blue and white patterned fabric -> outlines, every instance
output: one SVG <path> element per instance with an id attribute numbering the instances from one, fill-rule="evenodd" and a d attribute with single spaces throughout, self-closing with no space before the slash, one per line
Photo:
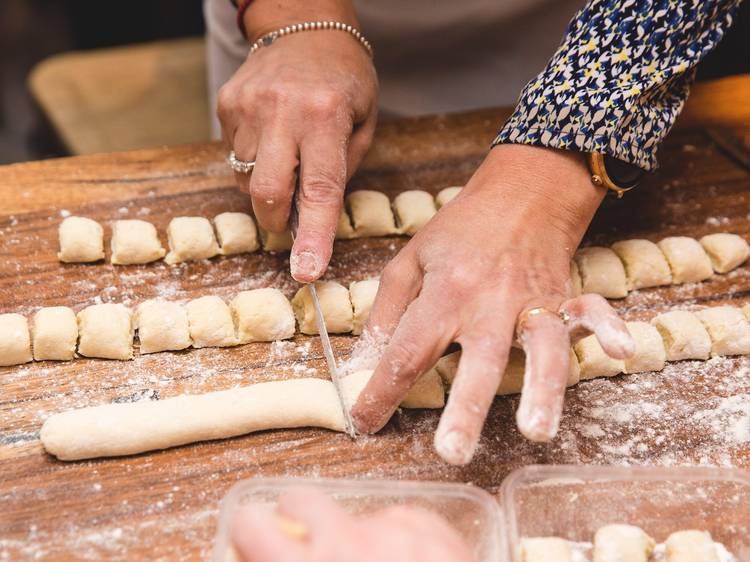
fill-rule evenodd
<path id="1" fill-rule="evenodd" d="M 656 150 L 682 109 L 695 74 L 695 67 L 709 51 L 715 47 L 731 24 L 733 15 L 742 0 L 590 0 L 571 22 L 561 45 L 542 73 L 523 89 L 517 108 L 492 144 L 515 143 L 591 152 L 602 152 L 649 170 L 656 168 Z"/>

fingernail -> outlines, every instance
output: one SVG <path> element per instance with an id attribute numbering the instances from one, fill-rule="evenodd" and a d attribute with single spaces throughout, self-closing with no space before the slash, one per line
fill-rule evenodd
<path id="1" fill-rule="evenodd" d="M 477 444 L 471 441 L 465 433 L 457 430 L 450 430 L 446 432 L 438 432 L 435 437 L 434 446 L 439 456 L 449 464 L 457 466 L 462 466 L 467 464 L 471 461 Z"/>
<path id="2" fill-rule="evenodd" d="M 540 442 L 546 442 L 554 438 L 557 433 L 559 422 L 559 415 L 555 416 L 544 408 L 538 407 L 532 409 L 526 414 L 525 409 L 519 408 L 517 415 L 517 424 L 522 434 L 531 441 Z"/>
<path id="3" fill-rule="evenodd" d="M 295 279 L 299 277 L 308 278 L 314 277 L 318 274 L 320 267 L 320 263 L 316 255 L 310 251 L 303 251 L 297 254 L 293 254 L 290 258 L 290 267 L 292 275 Z"/>

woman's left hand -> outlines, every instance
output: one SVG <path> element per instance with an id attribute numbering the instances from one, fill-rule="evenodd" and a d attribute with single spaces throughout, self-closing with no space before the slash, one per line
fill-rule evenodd
<path id="1" fill-rule="evenodd" d="M 519 339 L 529 359 L 517 420 L 520 431 L 531 440 L 546 441 L 557 433 L 568 372 L 571 339 L 594 331 L 605 350 L 614 357 L 626 357 L 633 352 L 633 343 L 623 323 L 604 299 L 594 294 L 571 299 L 570 260 L 604 195 L 604 190 L 593 185 L 582 154 L 520 145 L 500 145 L 493 149 L 460 194 L 419 231 L 383 271 L 380 287 L 365 330 L 389 342 L 372 378 L 352 410 L 356 427 L 365 433 L 380 430 L 418 377 L 433 366 L 450 343 L 457 342 L 463 347 L 460 364 L 435 437 L 436 450 L 448 463 L 465 464 L 471 460 L 490 406 L 506 365 L 518 319 L 531 309 L 542 307 L 551 313 L 526 316 Z M 565 324 L 557 313 L 563 303 L 572 320 Z"/>

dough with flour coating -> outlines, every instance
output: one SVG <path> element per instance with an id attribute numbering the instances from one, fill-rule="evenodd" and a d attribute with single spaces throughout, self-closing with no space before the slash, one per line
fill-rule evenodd
<path id="1" fill-rule="evenodd" d="M 131 310 L 121 304 L 104 303 L 86 307 L 77 314 L 79 338 L 78 354 L 89 357 L 124 360 L 130 360 L 133 356 L 133 339 L 134 333 Z"/>
<path id="2" fill-rule="evenodd" d="M 582 295 L 582 283 L 578 267 L 575 261 L 570 261 L 570 279 L 572 296 L 575 297 Z"/>
<path id="3" fill-rule="evenodd" d="M 741 310 L 732 306 L 720 306 L 700 310 L 695 313 L 706 328 L 712 341 L 711 356 L 750 355 L 750 324 Z"/>
<path id="4" fill-rule="evenodd" d="M 75 312 L 67 306 L 44 307 L 35 313 L 32 324 L 32 344 L 34 359 L 38 361 L 45 360 L 74 360 L 78 336 L 78 326 Z"/>
<path id="5" fill-rule="evenodd" d="M 262 341 L 267 342 L 292 338 L 295 333 L 295 318 L 291 304 L 284 294 L 280 290 L 273 288 L 263 288 L 240 292 L 230 303 L 230 308 L 237 330 L 239 343 Z"/>
<path id="6" fill-rule="evenodd" d="M 396 196 L 393 202 L 393 209 L 397 220 L 399 231 L 405 234 L 412 236 L 420 229 L 436 214 L 437 210 L 433 196 L 428 192 L 421 190 L 411 190 L 403 192 Z"/>
<path id="7" fill-rule="evenodd" d="M 64 219 L 58 229 L 60 250 L 57 255 L 59 260 L 67 263 L 94 262 L 104 258 L 103 229 L 99 223 L 89 218 L 72 216 Z"/>
<path id="8" fill-rule="evenodd" d="M 711 339 L 703 324 L 694 313 L 683 310 L 674 310 L 659 315 L 651 320 L 652 325 L 658 330 L 664 344 L 667 360 L 674 361 L 689 359 L 696 359 L 705 360 L 709 358 L 711 350 Z"/>
<path id="9" fill-rule="evenodd" d="M 353 330 L 353 311 L 348 289 L 334 281 L 317 281 L 315 286 L 328 333 L 347 333 Z M 319 333 L 313 304 L 308 287 L 304 285 L 295 295 L 291 302 L 301 333 L 312 335 Z"/>
<path id="10" fill-rule="evenodd" d="M 612 249 L 619 257 L 623 263 L 625 268 L 628 288 L 629 290 L 659 286 L 672 284 L 672 277 L 670 267 L 663 253 L 655 243 L 644 239 L 632 239 L 617 242 L 612 245 Z"/>
<path id="11" fill-rule="evenodd" d="M 373 304 L 379 287 L 379 279 L 369 279 L 361 281 L 355 281 L 350 284 L 349 289 L 350 297 L 353 309 L 353 322 L 352 335 L 361 335 Z"/>
<path id="12" fill-rule="evenodd" d="M 459 186 L 454 186 L 450 187 L 446 187 L 439 192 L 435 198 L 435 202 L 438 209 L 442 208 L 444 206 L 458 195 L 463 188 Z"/>
<path id="13" fill-rule="evenodd" d="M 0 366 L 6 366 L 22 364 L 32 360 L 31 341 L 27 319 L 23 315 L 12 313 L 0 314 Z"/>
<path id="14" fill-rule="evenodd" d="M 178 303 L 155 299 L 143 302 L 137 307 L 133 322 L 138 332 L 141 354 L 145 354 L 164 351 L 174 351 L 189 348 L 192 342 L 190 337 L 188 317 L 186 309 Z"/>
<path id="15" fill-rule="evenodd" d="M 699 242 L 708 255 L 710 259 L 714 271 L 718 273 L 726 273 L 736 268 L 746 261 L 750 255 L 750 247 L 746 241 L 741 236 L 729 233 L 716 233 L 708 235 L 702 237 Z"/>
<path id="16" fill-rule="evenodd" d="M 635 351 L 632 356 L 624 360 L 624 374 L 630 374 L 643 372 L 660 371 L 664 368 L 666 361 L 666 354 L 662 338 L 657 328 L 647 322 L 637 322 L 627 322 L 626 326 L 634 341 L 635 345 Z"/>
<path id="17" fill-rule="evenodd" d="M 351 220 L 345 209 L 342 208 L 340 213 L 336 231 L 335 236 L 336 239 L 350 239 L 355 237 L 355 233 L 352 225 Z"/>
<path id="18" fill-rule="evenodd" d="M 238 344 L 231 312 L 226 303 L 217 296 L 205 296 L 188 302 L 186 306 L 188 317 L 190 335 L 193 342 L 193 347 L 199 348 L 210 347 L 222 347 L 233 346 Z"/>
<path id="19" fill-rule="evenodd" d="M 259 227 L 259 231 L 261 239 L 263 250 L 274 253 L 285 252 L 291 250 L 293 243 L 292 235 L 290 229 L 280 233 L 271 232 Z"/>
<path id="20" fill-rule="evenodd" d="M 124 265 L 131 264 L 143 264 L 155 261 L 164 257 L 166 252 L 159 241 L 157 231 L 154 225 L 146 221 L 135 219 L 114 221 L 111 244 L 111 263 Z"/>
<path id="21" fill-rule="evenodd" d="M 666 562 L 721 562 L 717 551 L 716 546 L 709 532 L 694 530 L 686 530 L 673 533 L 666 539 L 665 546 Z"/>
<path id="22" fill-rule="evenodd" d="M 580 368 L 580 380 L 587 380 L 599 377 L 608 377 L 617 375 L 625 371 L 625 365 L 623 360 L 613 358 L 606 354 L 595 335 L 592 334 L 580 340 L 574 344 L 574 350 L 578 359 Z"/>
<path id="23" fill-rule="evenodd" d="M 654 540 L 641 529 L 635 526 L 622 524 L 614 524 L 599 528 L 594 537 L 593 562 L 647 562 L 655 546 Z"/>
<path id="24" fill-rule="evenodd" d="M 171 220 L 168 226 L 167 231 L 170 250 L 165 259 L 168 264 L 173 264 L 188 261 L 192 261 L 210 258 L 219 254 L 219 247 L 211 223 L 205 217 L 176 217 Z"/>
<path id="25" fill-rule="evenodd" d="M 541 537 L 537 538 L 523 538 L 521 541 L 520 554 L 521 562 L 572 562 L 573 555 L 571 545 L 567 540 L 556 537 Z"/>
<path id="26" fill-rule="evenodd" d="M 384 193 L 370 190 L 360 190 L 348 194 L 346 198 L 346 208 L 349 212 L 356 237 L 371 237 L 392 235 L 398 232 L 389 199 Z"/>
<path id="27" fill-rule="evenodd" d="M 582 282 L 582 293 L 595 293 L 608 298 L 623 298 L 628 295 L 627 280 L 624 266 L 615 252 L 609 248 L 593 246 L 578 249 L 574 256 Z"/>
<path id="28" fill-rule="evenodd" d="M 669 237 L 658 242 L 658 246 L 665 256 L 669 264 L 672 275 L 672 283 L 678 284 L 702 281 L 712 276 L 713 272 L 711 261 L 701 245 L 697 240 L 687 237 Z"/>
<path id="29" fill-rule="evenodd" d="M 254 220 L 250 215 L 240 212 L 225 212 L 218 215 L 214 218 L 214 222 L 221 254 L 226 255 L 231 255 L 254 252 L 259 249 L 258 233 Z"/>

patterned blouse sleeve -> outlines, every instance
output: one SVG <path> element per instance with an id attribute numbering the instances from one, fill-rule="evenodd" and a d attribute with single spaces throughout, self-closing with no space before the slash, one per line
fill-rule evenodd
<path id="1" fill-rule="evenodd" d="M 648 170 L 655 169 L 657 148 L 683 107 L 695 74 L 695 66 L 720 40 L 732 21 L 732 17 L 741 0 L 590 0 L 571 22 L 561 45 L 544 70 L 524 88 L 515 111 L 493 142 L 493 146 L 502 143 L 528 144 L 587 152 L 603 152 Z"/>

